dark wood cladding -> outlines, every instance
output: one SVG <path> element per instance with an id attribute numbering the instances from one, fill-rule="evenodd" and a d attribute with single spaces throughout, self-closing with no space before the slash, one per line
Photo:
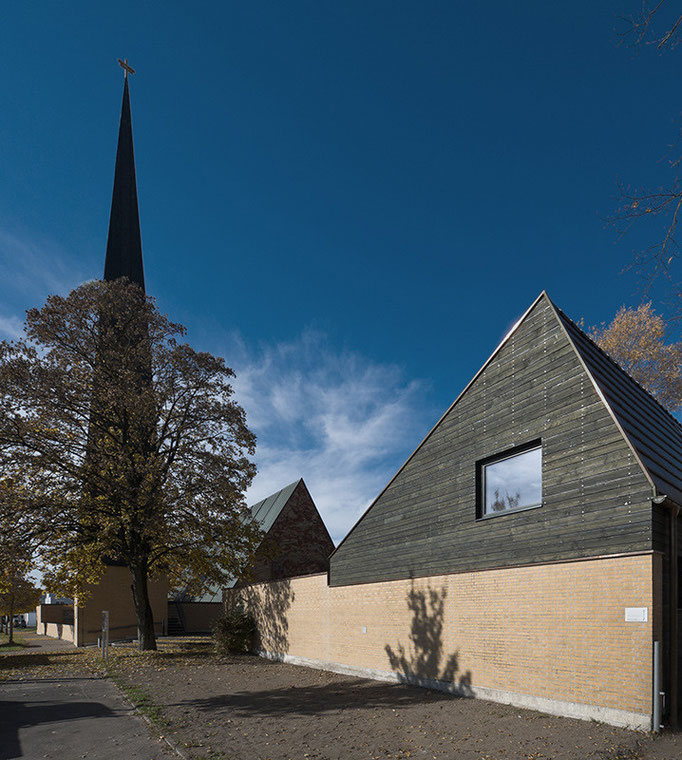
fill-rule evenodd
<path id="1" fill-rule="evenodd" d="M 563 313 L 558 312 L 572 340 L 604 395 L 608 404 L 617 417 L 624 431 L 634 446 L 660 494 L 665 494 L 678 504 L 682 504 L 682 425 L 649 394 L 602 351 Z"/>
<path id="2" fill-rule="evenodd" d="M 652 549 L 653 531 L 650 484 L 571 345 L 548 298 L 541 297 L 525 319 L 332 555 L 330 565 L 330 584 L 343 585 Z M 539 508 L 500 515 L 490 519 L 476 520 L 476 465 L 478 461 L 540 438 L 543 452 L 543 503 Z"/>

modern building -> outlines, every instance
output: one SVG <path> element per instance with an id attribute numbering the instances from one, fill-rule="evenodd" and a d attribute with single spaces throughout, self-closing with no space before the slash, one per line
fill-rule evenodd
<path id="1" fill-rule="evenodd" d="M 251 586 L 246 599 L 260 626 L 259 652 L 268 656 L 351 674 L 410 682 L 559 714 L 648 730 L 660 705 L 657 689 L 665 691 L 665 720 L 676 723 L 679 700 L 679 511 L 682 500 L 682 425 L 588 338 L 543 291 L 331 555 L 329 573 Z"/>

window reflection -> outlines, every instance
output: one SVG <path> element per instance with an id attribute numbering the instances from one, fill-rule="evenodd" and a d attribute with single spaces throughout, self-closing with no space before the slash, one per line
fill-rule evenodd
<path id="1" fill-rule="evenodd" d="M 484 465 L 483 470 L 485 500 L 484 509 L 485 514 L 495 513 L 539 505 L 542 499 L 542 449 L 540 447 Z"/>

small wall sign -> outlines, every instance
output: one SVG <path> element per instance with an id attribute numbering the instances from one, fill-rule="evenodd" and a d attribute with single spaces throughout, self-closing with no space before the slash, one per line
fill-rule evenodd
<path id="1" fill-rule="evenodd" d="M 629 607 L 625 609 L 625 622 L 648 622 L 648 607 Z"/>

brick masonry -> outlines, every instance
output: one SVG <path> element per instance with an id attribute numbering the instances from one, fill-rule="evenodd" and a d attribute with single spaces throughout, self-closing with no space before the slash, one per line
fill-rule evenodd
<path id="1" fill-rule="evenodd" d="M 46 635 L 53 638 L 62 639 L 73 643 L 75 635 L 74 616 L 74 609 L 73 605 L 58 604 L 41 604 L 36 606 L 36 630 L 38 634 Z"/>
<path id="2" fill-rule="evenodd" d="M 608 557 L 329 588 L 325 573 L 249 586 L 241 592 L 258 625 L 257 649 L 265 655 L 346 672 L 453 687 L 455 691 L 576 717 L 592 718 L 643 729 L 650 727 L 652 699 L 652 641 L 661 636 L 661 556 L 650 552 L 633 555 Z M 647 607 L 648 622 L 625 622 L 625 607 Z"/>
<path id="3" fill-rule="evenodd" d="M 301 479 L 257 551 L 253 568 L 244 577 L 245 582 L 266 581 L 305 574 L 327 572 L 329 565 L 329 557 L 334 549 L 334 544 L 303 480 Z"/>
<path id="4" fill-rule="evenodd" d="M 112 641 L 137 637 L 137 625 L 132 595 L 130 571 L 124 567 L 109 565 L 99 583 L 90 587 L 88 595 L 84 603 L 75 605 L 75 626 L 77 634 L 77 645 L 81 646 L 96 643 L 101 633 L 101 614 L 103 610 L 109 610 L 110 628 L 110 637 Z M 168 583 L 167 577 L 163 575 L 149 580 L 149 594 L 156 634 L 160 635 L 166 629 L 167 613 Z"/>

